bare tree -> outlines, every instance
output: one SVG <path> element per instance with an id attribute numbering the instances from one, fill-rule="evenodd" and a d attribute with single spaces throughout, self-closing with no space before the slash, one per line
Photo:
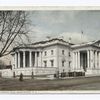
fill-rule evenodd
<path id="1" fill-rule="evenodd" d="M 22 42 L 23 41 L 22 38 L 23 35 L 27 37 L 28 37 L 27 33 L 29 32 L 26 30 L 28 22 L 28 16 L 27 18 L 28 14 L 24 11 L 0 11 L 0 57 L 4 56 L 10 53 L 11 51 L 11 46 L 14 45 L 12 44 L 16 42 L 16 44 L 19 40 L 20 38 Z"/>

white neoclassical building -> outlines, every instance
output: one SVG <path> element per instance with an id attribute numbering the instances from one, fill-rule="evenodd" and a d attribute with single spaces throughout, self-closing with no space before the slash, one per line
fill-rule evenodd
<path id="1" fill-rule="evenodd" d="M 28 76 L 35 75 L 53 75 L 59 72 L 60 73 L 64 73 L 68 74 L 70 72 L 82 72 L 86 74 L 84 75 L 100 75 L 100 41 L 94 41 L 85 43 L 77 44 L 68 43 L 62 39 L 55 38 L 49 40 L 37 42 L 32 44 L 24 45 L 19 46 L 13 49 L 12 58 L 12 70 L 8 71 L 2 70 L 2 76 L 13 76 L 13 75 L 17 76 L 23 73 L 23 75 L 30 75 Z"/>

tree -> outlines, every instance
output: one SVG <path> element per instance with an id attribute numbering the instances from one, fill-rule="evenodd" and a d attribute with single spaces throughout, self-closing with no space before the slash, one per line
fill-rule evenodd
<path id="1" fill-rule="evenodd" d="M 10 53 L 12 49 L 11 46 L 13 46 L 14 43 L 19 43 L 21 41 L 23 42 L 23 36 L 27 37 L 28 39 L 28 32 L 27 28 L 28 22 L 28 14 L 24 11 L 0 11 L 0 57 L 7 55 Z M 20 38 L 20 41 L 19 40 Z"/>

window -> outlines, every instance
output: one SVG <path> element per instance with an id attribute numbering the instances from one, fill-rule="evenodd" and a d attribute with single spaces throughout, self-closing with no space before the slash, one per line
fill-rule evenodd
<path id="1" fill-rule="evenodd" d="M 39 52 L 37 52 L 37 57 L 39 57 Z"/>
<path id="2" fill-rule="evenodd" d="M 69 63 L 69 67 L 70 69 L 71 62 L 70 60 Z"/>
<path id="3" fill-rule="evenodd" d="M 44 67 L 47 67 L 47 61 L 44 61 Z"/>
<path id="4" fill-rule="evenodd" d="M 54 60 L 51 60 L 51 67 L 55 66 L 54 65 Z"/>
<path id="5" fill-rule="evenodd" d="M 65 71 L 63 68 L 63 73 Z"/>
<path id="6" fill-rule="evenodd" d="M 62 55 L 64 55 L 64 50 L 62 50 Z"/>
<path id="7" fill-rule="evenodd" d="M 51 50 L 51 55 L 53 55 L 53 50 Z"/>
<path id="8" fill-rule="evenodd" d="M 64 63 L 66 62 L 62 61 L 62 65 L 64 68 Z"/>
<path id="9" fill-rule="evenodd" d="M 45 51 L 44 53 L 45 57 L 47 55 L 47 51 Z"/>
<path id="10" fill-rule="evenodd" d="M 71 62 L 69 60 L 69 69 L 70 67 Z"/>
<path id="11" fill-rule="evenodd" d="M 69 53 L 69 58 L 71 55 L 69 51 Z"/>

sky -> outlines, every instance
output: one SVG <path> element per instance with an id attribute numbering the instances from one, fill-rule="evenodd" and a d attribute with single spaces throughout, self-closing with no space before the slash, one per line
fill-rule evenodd
<path id="1" fill-rule="evenodd" d="M 62 38 L 66 41 L 69 41 L 69 38 L 71 38 L 71 42 L 75 43 L 86 42 L 94 40 L 99 40 L 100 38 L 100 11 L 91 10 L 85 11 L 87 10 L 50 10 L 46 11 L 44 10 L 40 11 L 39 10 L 35 11 L 31 11 L 30 14 L 31 23 L 30 32 L 30 38 L 32 42 L 43 40 L 44 40 L 48 39 L 45 37 L 50 36 L 52 38 Z"/>

